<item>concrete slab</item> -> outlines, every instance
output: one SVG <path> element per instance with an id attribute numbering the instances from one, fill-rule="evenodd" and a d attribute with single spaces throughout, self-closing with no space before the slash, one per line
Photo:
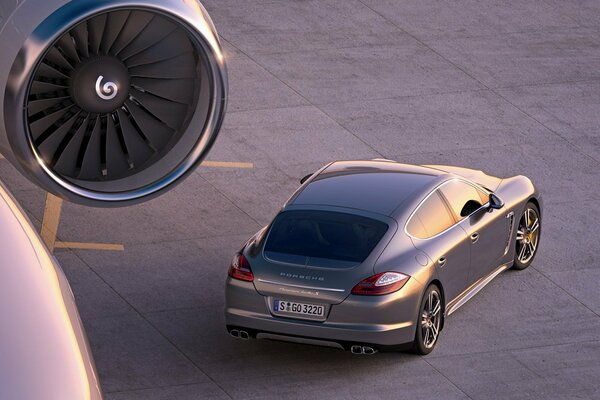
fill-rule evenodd
<path id="1" fill-rule="evenodd" d="M 563 137 L 584 153 L 600 161 L 600 116 L 598 112 L 600 105 L 600 82 L 594 81 L 580 82 L 527 86 L 497 90 L 500 94 L 513 104 L 559 135 Z"/>
<path id="2" fill-rule="evenodd" d="M 443 357 L 449 355 L 495 352 L 507 350 L 528 349 L 533 347 L 600 340 L 600 319 L 591 311 L 543 275 L 532 268 L 524 271 L 507 271 L 498 277 L 469 302 L 449 317 L 440 338 L 440 342 L 433 357 Z M 536 258 L 533 265 L 536 269 L 540 264 Z"/>
<path id="3" fill-rule="evenodd" d="M 464 0 L 448 2 L 410 0 L 400 2 L 392 0 L 364 0 L 363 2 L 375 11 L 404 30 L 420 38 L 441 37 L 459 37 L 492 36 L 504 33 L 564 28 L 578 26 L 578 21 L 570 15 L 565 14 L 564 10 L 576 7 L 565 7 L 563 2 L 531 1 L 523 0 L 511 1 L 508 7 L 506 3 L 490 0 L 478 1 Z"/>
<path id="4" fill-rule="evenodd" d="M 189 361 L 184 355 L 168 342 L 149 324 L 138 315 L 101 318 L 97 319 L 89 319 L 85 322 L 92 349 L 96 357 L 97 367 L 104 391 L 108 392 L 151 388 L 185 384 L 204 383 L 209 381 L 208 377 Z"/>
<path id="5" fill-rule="evenodd" d="M 80 315 L 85 320 L 89 319 L 124 315 L 136 313 L 131 306 L 124 301 L 119 294 L 108 285 L 73 252 L 66 250 L 58 250 L 55 255 L 67 277 L 74 294 Z"/>
<path id="6" fill-rule="evenodd" d="M 533 398 L 556 399 L 596 398 L 599 393 L 597 383 L 600 366 L 597 361 L 600 356 L 600 343 L 596 341 L 552 346 L 541 346 L 528 349 L 503 352 L 490 352 L 464 356 L 442 357 L 431 357 L 427 361 L 452 381 L 472 399 L 528 399 Z"/>
<path id="7" fill-rule="evenodd" d="M 385 156 L 393 156 L 429 152 L 446 152 L 454 150 L 484 147 L 492 145 L 515 145 L 525 143 L 535 144 L 553 136 L 537 123 L 506 101 L 488 90 L 398 98 L 394 99 L 363 101 L 325 105 L 321 107 L 332 118 Z"/>
<path id="8" fill-rule="evenodd" d="M 407 35 L 399 35 L 393 45 L 387 44 L 359 47 L 310 51 L 301 51 L 278 54 L 263 54 L 255 56 L 255 60 L 314 104 L 324 104 L 334 102 L 348 102 L 371 99 L 384 99 L 401 96 L 474 90 L 483 88 L 479 83 L 436 54 Z"/>
<path id="9" fill-rule="evenodd" d="M 219 6 L 209 7 L 212 11 L 211 16 L 219 27 L 220 34 L 239 49 L 252 56 L 259 53 L 278 53 L 294 51 L 310 51 L 333 48 L 378 45 L 382 43 L 393 43 L 399 31 L 394 25 L 372 11 L 358 0 L 337 1 L 333 0 L 315 0 L 296 2 L 284 0 L 274 0 L 260 4 L 249 2 L 240 2 L 234 6 Z"/>
<path id="10" fill-rule="evenodd" d="M 227 116 L 220 136 L 211 153 L 211 159 L 234 160 L 240 161 L 251 160 L 256 168 L 262 168 L 272 166 L 280 167 L 288 165 L 316 162 L 324 163 L 331 160 L 353 158 L 367 158 L 378 157 L 375 152 L 313 105 L 277 109 L 234 112 Z"/>
<path id="11" fill-rule="evenodd" d="M 246 56 L 232 58 L 228 65 L 228 69 L 230 84 L 228 107 L 229 112 L 255 110 L 276 108 L 307 105 L 308 102 L 282 82 Z"/>
<path id="12" fill-rule="evenodd" d="M 542 271 L 545 275 L 577 300 L 596 314 L 600 316 L 600 293 L 598 290 L 598 282 L 600 282 L 600 263 L 598 261 L 586 265 L 586 268 L 580 268 L 571 270 L 567 269 L 559 271 Z"/>
<path id="13" fill-rule="evenodd" d="M 591 199 L 585 202 L 589 208 L 581 206 L 581 202 L 573 201 L 566 201 L 557 205 L 549 204 L 544 215 L 543 240 L 535 267 L 544 273 L 555 272 L 568 272 L 573 273 L 574 277 L 582 270 L 591 268 L 600 269 L 600 256 L 598 252 L 597 239 L 600 235 L 600 213 L 590 211 L 600 206 L 600 200 Z M 577 247 L 573 249 L 573 241 L 577 241 Z M 598 281 L 592 283 L 597 286 Z M 570 241 L 565 238 L 572 238 Z"/>
<path id="14" fill-rule="evenodd" d="M 412 397 L 422 399 L 440 396 L 451 399 L 461 399 L 466 397 L 441 375 L 416 356 L 403 354 L 379 354 L 375 357 L 360 357 L 338 350 L 270 341 L 243 341 L 230 338 L 224 329 L 222 310 L 204 308 L 171 312 L 152 313 L 147 316 L 157 328 L 187 354 L 213 379 L 234 398 L 255 398 L 266 399 L 284 398 L 305 399 L 324 397 L 336 399 L 359 398 L 397 398 L 398 391 L 410 392 Z M 236 379 L 232 379 L 230 371 L 236 371 Z M 316 385 L 309 382 L 321 382 Z"/>
<path id="15" fill-rule="evenodd" d="M 234 202 L 246 213 L 262 225 L 268 224 L 284 203 L 297 188 L 301 177 L 313 170 L 308 168 L 306 173 L 299 177 L 291 177 L 278 168 L 272 167 L 259 168 L 240 170 L 210 170 L 206 169 L 197 172 L 229 199 Z"/>
<path id="16" fill-rule="evenodd" d="M 172 386 L 158 388 L 107 393 L 106 400 L 144 400 L 148 399 L 163 400 L 170 400 L 174 399 L 181 400 L 227 399 L 231 398 L 216 385 L 211 382 L 207 383 Z"/>
<path id="17" fill-rule="evenodd" d="M 130 304 L 140 311 L 166 310 L 195 307 L 207 305 L 216 306 L 222 303 L 224 282 L 231 258 L 240 249 L 251 233 L 243 235 L 213 236 L 202 239 L 133 245 L 126 247 L 125 252 L 103 252 L 78 250 L 77 254 L 105 281 L 112 287 Z"/>
<path id="18" fill-rule="evenodd" d="M 600 4 L 594 0 L 579 0 L 575 3 L 571 3 L 558 0 L 545 0 L 554 7 L 560 10 L 560 12 L 566 15 L 571 19 L 578 23 L 581 26 L 596 27 L 600 26 Z"/>
<path id="19" fill-rule="evenodd" d="M 538 84 L 567 82 L 596 79 L 600 78 L 600 73 L 595 67 L 600 61 L 600 33 L 594 28 L 569 28 L 571 29 L 541 31 L 456 39 L 427 39 L 427 43 L 441 55 L 469 73 L 479 81 L 492 88 Z"/>

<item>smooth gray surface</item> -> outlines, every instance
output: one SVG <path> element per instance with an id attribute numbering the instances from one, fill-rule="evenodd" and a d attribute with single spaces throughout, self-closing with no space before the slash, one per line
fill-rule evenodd
<path id="1" fill-rule="evenodd" d="M 75 292 L 108 399 L 291 398 L 595 399 L 600 398 L 600 255 L 600 201 L 600 6 L 596 0 L 480 1 L 274 1 L 210 0 L 206 4 L 223 38 L 231 76 L 231 101 L 223 131 L 210 156 L 211 160 L 255 163 L 255 169 L 220 169 L 201 167 L 192 178 L 163 197 L 129 209 L 101 210 L 65 205 L 59 233 L 61 240 L 124 243 L 126 252 L 56 251 Z M 428 357 L 392 353 L 363 358 L 335 350 L 272 342 L 243 342 L 228 338 L 223 325 L 223 290 L 228 262 L 247 237 L 268 222 L 297 186 L 298 179 L 333 159 L 385 157 L 408 163 L 451 164 L 480 168 L 494 175 L 527 174 L 545 194 L 545 210 L 540 251 L 530 270 L 504 273 L 449 319 L 436 350 Z M 0 176 L 39 224 L 43 211 L 43 193 L 19 176 L 6 161 L 0 160 Z"/>

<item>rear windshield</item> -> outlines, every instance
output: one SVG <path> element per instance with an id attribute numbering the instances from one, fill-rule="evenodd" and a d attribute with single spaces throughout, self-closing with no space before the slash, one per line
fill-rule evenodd
<path id="1" fill-rule="evenodd" d="M 386 223 L 376 220 L 351 214 L 322 211 L 285 211 L 277 216 L 270 231 L 265 247 L 265 255 L 270 259 L 319 266 L 335 267 L 329 260 L 337 260 L 354 265 L 364 261 L 384 235 L 388 228 Z"/>

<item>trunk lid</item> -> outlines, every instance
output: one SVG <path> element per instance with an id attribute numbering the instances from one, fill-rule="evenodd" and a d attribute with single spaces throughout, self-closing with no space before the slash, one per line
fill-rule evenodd
<path id="1" fill-rule="evenodd" d="M 367 235 L 371 241 L 358 250 L 348 249 L 348 245 L 361 247 L 347 230 L 341 233 L 339 226 L 337 230 L 328 225 L 330 216 L 325 213 L 317 213 L 317 218 L 321 218 L 319 223 L 310 225 L 312 229 L 317 225 L 318 235 L 313 238 L 309 238 L 314 232 L 305 230 L 301 234 L 293 229 L 298 227 L 298 221 L 304 222 L 307 217 L 314 218 L 315 208 L 311 208 L 308 214 L 304 212 L 294 215 L 295 221 L 280 228 L 287 221 L 279 217 L 291 211 L 284 211 L 278 215 L 266 233 L 265 240 L 253 244 L 243 252 L 250 264 L 255 277 L 254 282 L 257 291 L 263 296 L 267 296 L 271 307 L 273 299 L 278 299 L 316 304 L 337 304 L 343 301 L 358 282 L 374 274 L 375 263 L 397 229 L 397 225 L 393 219 L 377 214 L 353 210 L 351 214 L 339 213 L 332 218 L 337 222 L 347 220 L 352 228 L 359 236 L 369 229 L 364 224 L 376 226 L 379 231 L 370 231 Z M 327 245 L 309 247 L 316 240 Z M 380 237 L 368 236 L 380 232 Z M 361 224 L 363 230 L 357 229 L 356 224 Z M 289 246 L 289 239 L 297 240 Z M 332 251 L 331 257 L 323 251 Z M 278 239 L 285 237 L 285 243 Z M 327 210 L 332 207 L 322 207 Z M 294 231 L 295 236 L 289 234 Z M 302 246 L 309 246 L 308 250 Z"/>

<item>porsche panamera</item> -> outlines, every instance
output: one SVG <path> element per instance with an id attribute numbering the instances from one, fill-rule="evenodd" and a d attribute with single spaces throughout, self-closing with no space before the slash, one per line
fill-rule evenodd
<path id="1" fill-rule="evenodd" d="M 225 311 L 227 330 L 233 337 L 281 340 L 340 348 L 358 354 L 372 354 L 378 351 L 411 349 L 420 354 L 429 354 L 436 345 L 446 319 L 505 269 L 526 269 L 534 260 L 540 239 L 542 201 L 539 192 L 526 176 L 498 178 L 473 169 L 436 165 L 422 166 L 402 164 L 387 160 L 334 162 L 307 176 L 270 224 L 251 237 L 234 257 L 227 274 Z"/>

